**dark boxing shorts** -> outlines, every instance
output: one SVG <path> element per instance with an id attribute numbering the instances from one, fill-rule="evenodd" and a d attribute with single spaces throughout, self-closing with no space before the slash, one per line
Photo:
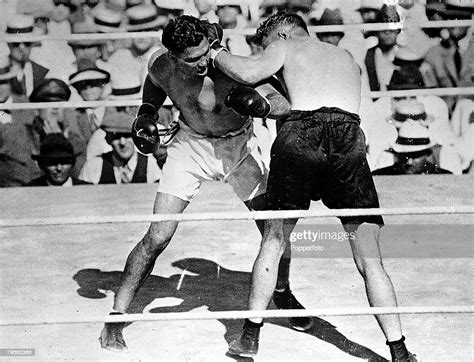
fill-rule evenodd
<path id="1" fill-rule="evenodd" d="M 285 118 L 272 147 L 270 169 L 266 197 L 268 210 L 289 210 L 308 209 L 312 200 L 321 200 L 330 209 L 347 208 L 379 208 L 378 196 L 366 158 L 365 137 L 359 125 L 360 119 L 358 115 L 336 108 L 323 107 L 314 111 L 293 111 Z M 383 225 L 383 217 L 377 216 L 340 217 L 343 224 L 359 225 L 364 222 Z"/>

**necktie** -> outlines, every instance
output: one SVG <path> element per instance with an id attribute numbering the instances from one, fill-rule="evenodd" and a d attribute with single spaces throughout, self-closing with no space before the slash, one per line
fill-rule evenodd
<path id="1" fill-rule="evenodd" d="M 121 183 L 130 183 L 131 181 L 131 171 L 127 164 L 123 166 L 119 167 L 121 178 Z"/>
<path id="2" fill-rule="evenodd" d="M 461 70 L 462 64 L 462 62 L 461 55 L 459 51 L 459 47 L 456 43 L 456 49 L 454 55 L 454 61 L 456 69 L 457 75 L 459 75 Z"/>

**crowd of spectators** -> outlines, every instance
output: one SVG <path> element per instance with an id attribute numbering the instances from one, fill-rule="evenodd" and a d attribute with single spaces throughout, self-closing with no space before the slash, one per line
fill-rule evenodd
<path id="1" fill-rule="evenodd" d="M 353 56 L 361 71 L 363 95 L 375 91 L 472 86 L 474 70 L 474 48 L 470 27 L 423 28 L 418 24 L 430 20 L 465 20 L 473 18 L 474 6 L 470 0 L 239 0 L 1 0 L 0 34 L 43 35 L 86 34 L 81 40 L 49 40 L 38 42 L 0 42 L 0 104 L 63 101 L 69 102 L 140 99 L 142 85 L 146 76 L 148 59 L 160 46 L 161 31 L 168 21 L 184 13 L 221 24 L 226 31 L 223 43 L 233 54 L 256 57 L 261 49 L 254 43 L 252 34 L 240 30 L 255 27 L 267 17 L 279 11 L 297 12 L 311 26 L 362 23 L 380 23 L 403 22 L 402 30 L 363 31 L 355 28 L 313 34 L 321 40 L 343 48 Z M 0 110 L 0 186 L 55 185 L 144 182 L 158 182 L 166 155 L 166 149 L 159 149 L 153 156 L 147 157 L 137 153 L 132 144 L 130 126 L 138 107 L 132 106 L 102 106 L 87 108 L 80 107 Z M 375 174 L 420 173 L 466 173 L 473 170 L 473 94 L 464 96 L 433 96 L 362 98 L 360 113 L 366 140 L 369 164 Z M 255 130 L 267 152 L 276 133 L 277 121 L 257 119 Z M 166 129 L 180 114 L 168 98 L 160 111 L 162 126 Z M 112 33 L 137 32 L 137 38 L 97 40 L 86 36 L 91 33 Z M 155 37 L 139 37 L 142 31 L 156 31 Z M 407 167 L 422 163 L 421 167 Z"/>

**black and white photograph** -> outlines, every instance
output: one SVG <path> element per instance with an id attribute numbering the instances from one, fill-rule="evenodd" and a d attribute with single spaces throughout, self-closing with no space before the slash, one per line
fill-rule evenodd
<path id="1" fill-rule="evenodd" d="M 474 0 L 0 0 L 0 361 L 181 361 L 185 362 L 332 361 L 474 361 L 474 192 Z"/>

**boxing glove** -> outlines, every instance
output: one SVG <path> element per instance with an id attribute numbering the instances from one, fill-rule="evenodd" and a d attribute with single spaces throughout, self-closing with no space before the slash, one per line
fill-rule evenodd
<path id="1" fill-rule="evenodd" d="M 152 153 L 155 146 L 159 144 L 160 141 L 157 123 L 158 119 L 158 113 L 153 105 L 145 103 L 140 106 L 136 117 L 132 125 L 132 138 L 136 147 L 141 153 L 146 154 Z"/>
<path id="2" fill-rule="evenodd" d="M 210 54 L 210 58 L 214 67 L 215 67 L 214 61 L 216 56 L 223 51 L 228 51 L 228 49 L 221 45 L 223 37 L 223 28 L 219 24 L 215 23 L 211 23 L 207 21 L 202 21 L 203 24 L 207 31 L 207 36 L 211 49 Z"/>
<path id="3" fill-rule="evenodd" d="M 225 105 L 231 108 L 240 115 L 261 118 L 267 117 L 271 111 L 271 106 L 268 100 L 262 96 L 253 88 L 245 86 L 235 86 L 229 92 L 225 100 Z"/>

